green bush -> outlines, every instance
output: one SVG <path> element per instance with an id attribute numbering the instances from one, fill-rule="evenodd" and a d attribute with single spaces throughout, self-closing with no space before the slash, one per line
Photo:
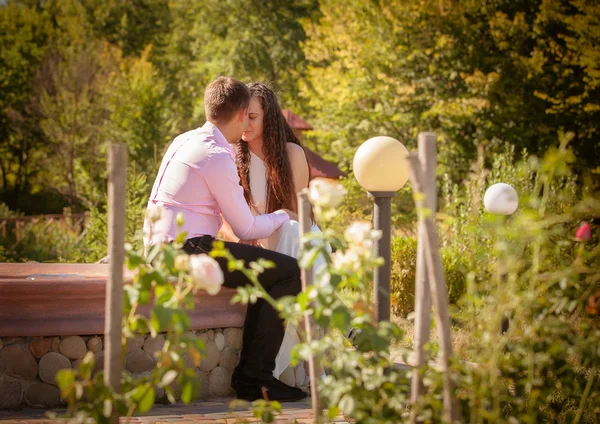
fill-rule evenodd
<path id="1" fill-rule="evenodd" d="M 13 234 L 7 234 L 6 238 L 2 239 L 2 246 L 0 246 L 0 261 L 13 262 L 25 262 L 29 261 L 46 262 L 71 262 L 87 251 L 79 226 L 74 224 L 69 209 L 64 210 L 64 219 L 47 223 L 43 221 L 39 222 L 28 222 L 22 226 L 20 240 L 16 240 Z"/>
<path id="2" fill-rule="evenodd" d="M 131 245 L 133 249 L 138 249 L 143 245 L 142 232 L 142 228 L 147 204 L 150 192 L 150 188 L 145 174 L 137 173 L 135 163 L 129 168 L 128 177 L 128 182 L 126 202 L 126 212 L 125 241 Z M 91 209 L 85 237 L 85 241 L 86 249 L 83 254 L 76 259 L 80 262 L 96 262 L 107 255 L 108 219 L 106 198 L 102 205 Z"/>
<path id="3" fill-rule="evenodd" d="M 416 269 L 417 241 L 414 237 L 393 237 L 391 249 L 391 281 L 390 285 L 392 310 L 397 316 L 405 316 L 414 310 L 415 271 Z M 466 285 L 466 268 L 460 252 L 452 247 L 443 247 L 441 252 L 450 302 L 456 302 L 464 292 Z"/>

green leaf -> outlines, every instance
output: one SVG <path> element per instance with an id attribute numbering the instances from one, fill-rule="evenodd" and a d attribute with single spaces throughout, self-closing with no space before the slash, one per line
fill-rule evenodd
<path id="1" fill-rule="evenodd" d="M 168 328 L 172 318 L 174 310 L 170 308 L 166 308 L 161 305 L 156 305 L 152 312 L 151 324 L 156 330 L 158 332 L 166 331 Z"/>
<path id="2" fill-rule="evenodd" d="M 345 306 L 339 306 L 335 308 L 332 314 L 332 319 L 334 326 L 338 329 L 343 332 L 347 331 L 350 326 L 351 319 L 351 315 Z"/>
<path id="3" fill-rule="evenodd" d="M 155 393 L 154 389 L 150 383 L 146 383 L 141 386 L 137 387 L 134 391 L 132 395 L 132 400 L 137 404 L 137 408 L 139 413 L 144 413 L 150 410 L 154 404 L 155 398 Z"/>
<path id="4" fill-rule="evenodd" d="M 71 369 L 62 369 L 57 372 L 56 377 L 56 381 L 58 386 L 61 390 L 65 390 L 75 382 L 76 378 L 75 374 L 75 370 Z"/>

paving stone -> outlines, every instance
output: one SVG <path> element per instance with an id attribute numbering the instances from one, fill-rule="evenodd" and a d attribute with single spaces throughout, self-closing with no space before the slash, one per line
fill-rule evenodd
<path id="1" fill-rule="evenodd" d="M 199 368 L 203 371 L 208 372 L 212 370 L 218 363 L 220 358 L 220 352 L 217 347 L 214 341 L 210 340 L 206 343 L 205 350 L 206 357 L 201 359 Z"/>
<path id="2" fill-rule="evenodd" d="M 87 351 L 87 347 L 86 344 L 80 336 L 70 336 L 63 339 L 60 343 L 59 348 L 59 352 L 66 357 L 70 359 L 82 359 L 85 355 Z"/>
<path id="3" fill-rule="evenodd" d="M 156 352 L 161 351 L 165 343 L 165 339 L 163 335 L 159 334 L 154 338 L 148 336 L 145 341 L 143 346 L 143 350 L 153 357 Z"/>
<path id="4" fill-rule="evenodd" d="M 129 353 L 126 357 L 125 364 L 125 368 L 129 371 L 133 373 L 138 373 L 152 370 L 155 366 L 155 362 L 149 354 L 141 350 L 136 350 Z"/>
<path id="5" fill-rule="evenodd" d="M 27 345 L 21 344 L 12 344 L 5 347 L 0 351 L 0 371 L 3 371 L 10 376 L 16 377 L 20 377 L 27 380 L 35 380 L 38 372 L 38 365 L 35 359 L 31 353 Z"/>
<path id="6" fill-rule="evenodd" d="M 243 340 L 243 332 L 241 328 L 232 327 L 230 328 L 226 328 L 224 332 L 225 340 L 226 345 L 237 349 L 241 349 Z"/>
<path id="7" fill-rule="evenodd" d="M 36 382 L 27 388 L 24 394 L 24 401 L 30 406 L 40 408 L 46 408 L 60 406 L 60 392 L 58 388 L 52 385 L 40 382 Z"/>
<path id="8" fill-rule="evenodd" d="M 231 393 L 231 372 L 225 368 L 220 366 L 218 366 L 211 371 L 209 376 L 210 384 L 210 395 L 215 396 L 226 396 Z"/>
<path id="9" fill-rule="evenodd" d="M 44 337 L 45 338 L 37 338 L 32 341 L 29 346 L 30 350 L 34 357 L 41 358 L 45 354 L 51 350 L 52 344 L 52 339 Z"/>
<path id="10" fill-rule="evenodd" d="M 52 340 L 52 351 L 57 352 L 59 352 L 60 341 L 60 337 L 54 337 Z"/>
<path id="11" fill-rule="evenodd" d="M 98 337 L 90 337 L 86 344 L 88 350 L 94 353 L 96 353 L 103 350 L 103 343 L 101 339 Z"/>
<path id="12" fill-rule="evenodd" d="M 72 367 L 71 363 L 68 358 L 61 354 L 56 352 L 49 352 L 40 359 L 39 368 L 39 375 L 41 380 L 46 383 L 56 385 L 55 377 L 57 372 L 61 369 L 68 369 Z"/>
<path id="13" fill-rule="evenodd" d="M 23 394 L 23 389 L 21 380 L 13 377 L 0 375 L 0 409 L 15 409 L 19 407 L 21 403 Z"/>
<path id="14" fill-rule="evenodd" d="M 218 365 L 225 367 L 228 371 L 232 372 L 239 361 L 240 351 L 232 347 L 228 346 L 221 352 Z"/>

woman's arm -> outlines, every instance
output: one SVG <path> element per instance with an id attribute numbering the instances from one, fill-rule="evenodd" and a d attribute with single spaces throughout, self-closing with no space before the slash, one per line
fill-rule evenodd
<path id="1" fill-rule="evenodd" d="M 304 151 L 301 146 L 293 143 L 287 143 L 287 151 L 291 166 L 294 183 L 294 188 L 296 193 L 300 192 L 303 189 L 308 187 L 309 181 L 309 168 L 307 159 Z"/>

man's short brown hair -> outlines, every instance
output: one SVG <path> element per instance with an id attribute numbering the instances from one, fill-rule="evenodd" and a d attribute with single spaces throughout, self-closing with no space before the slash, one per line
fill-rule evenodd
<path id="1" fill-rule="evenodd" d="M 248 108 L 250 100 L 250 94 L 246 85 L 240 81 L 234 78 L 221 76 L 209 84 L 205 91 L 204 102 L 206 116 L 207 120 L 217 123 L 225 123 L 230 121 L 241 109 Z"/>

